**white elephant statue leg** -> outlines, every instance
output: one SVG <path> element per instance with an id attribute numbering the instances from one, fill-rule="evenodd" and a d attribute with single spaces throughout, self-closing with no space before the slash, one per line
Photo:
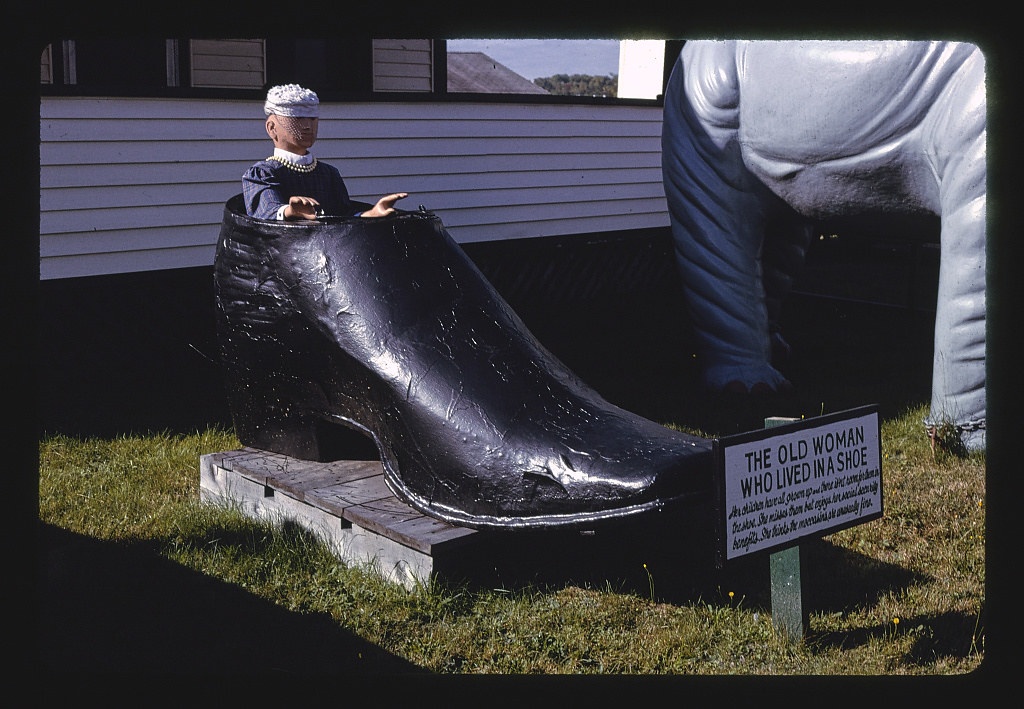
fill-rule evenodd
<path id="1" fill-rule="evenodd" d="M 967 64 L 959 82 L 944 95 L 923 125 L 923 138 L 926 150 L 934 156 L 934 168 L 940 182 L 941 244 L 930 414 L 926 423 L 931 428 L 951 424 L 960 429 L 962 442 L 968 450 L 983 450 L 985 446 L 986 392 L 986 292 L 984 275 L 986 271 L 986 116 L 983 57 L 978 51 Z"/>
<path id="2" fill-rule="evenodd" d="M 693 72 L 674 70 L 666 96 L 663 168 L 679 267 L 702 362 L 705 385 L 712 389 L 752 390 L 762 388 L 775 390 L 789 385 L 781 373 L 773 367 L 769 303 L 761 257 L 765 230 L 774 203 L 778 201 L 744 164 L 737 139 L 739 123 L 738 82 L 728 43 L 711 46 L 711 52 L 696 58 Z M 706 83 L 694 91 L 710 100 L 700 103 L 686 101 L 682 83 L 688 79 Z M 783 270 L 777 270 L 768 281 L 782 285 L 788 280 Z M 797 247 L 794 260 L 802 262 L 803 250 Z M 771 302 L 775 306 L 785 294 L 777 292 Z M 722 72 L 705 70 L 711 66 L 721 66 Z"/>
<path id="3" fill-rule="evenodd" d="M 711 389 L 776 390 L 789 384 L 772 365 L 772 316 L 808 246 L 812 221 L 859 214 L 937 214 L 941 220 L 941 255 L 931 409 L 927 425 L 954 424 L 968 449 L 985 449 L 985 61 L 979 49 L 971 44 L 938 42 L 696 41 L 685 44 L 666 87 L 663 138 L 664 181 L 679 267 L 707 384 Z M 805 218 L 804 227 L 791 230 L 780 245 L 769 242 L 765 227 L 777 216 Z"/>

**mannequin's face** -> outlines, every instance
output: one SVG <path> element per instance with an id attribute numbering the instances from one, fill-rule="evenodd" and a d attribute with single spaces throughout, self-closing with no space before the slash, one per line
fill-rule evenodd
<path id="1" fill-rule="evenodd" d="M 266 131 L 276 147 L 300 155 L 305 155 L 317 139 L 318 118 L 312 117 L 291 117 L 272 115 L 266 119 Z"/>

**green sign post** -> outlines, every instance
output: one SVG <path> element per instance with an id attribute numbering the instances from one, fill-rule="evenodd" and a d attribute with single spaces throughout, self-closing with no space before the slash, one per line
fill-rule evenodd
<path id="1" fill-rule="evenodd" d="M 798 544 L 772 553 L 769 558 L 769 568 L 772 618 L 774 627 L 792 641 L 802 640 L 809 625 L 808 612 L 803 602 L 804 585 L 801 570 L 803 547 Z M 771 428 L 801 420 L 794 418 L 770 417 L 765 420 L 765 428 Z"/>

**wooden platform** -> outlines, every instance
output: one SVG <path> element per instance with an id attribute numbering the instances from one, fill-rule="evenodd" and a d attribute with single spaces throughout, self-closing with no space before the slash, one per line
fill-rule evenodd
<path id="1" fill-rule="evenodd" d="M 425 582 L 474 542 L 479 533 L 470 529 L 451 525 L 422 514 L 399 501 L 386 485 L 380 461 L 338 461 L 323 463 L 306 461 L 250 448 L 204 455 L 200 460 L 200 497 L 206 503 L 235 505 L 250 517 L 275 522 L 292 521 L 320 536 L 345 563 L 373 566 L 386 577 L 408 587 Z"/>

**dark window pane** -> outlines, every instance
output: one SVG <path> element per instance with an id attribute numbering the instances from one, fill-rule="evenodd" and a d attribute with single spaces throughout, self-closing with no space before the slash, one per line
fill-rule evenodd
<path id="1" fill-rule="evenodd" d="M 123 90 L 161 88 L 166 86 L 167 80 L 166 53 L 166 41 L 162 39 L 139 38 L 99 39 L 92 38 L 75 40 L 76 84 L 88 88 L 98 87 Z"/>
<path id="2" fill-rule="evenodd" d="M 372 40 L 347 38 L 333 40 L 325 39 L 267 39 L 267 61 L 268 83 L 272 85 L 298 83 L 321 94 L 330 94 L 336 92 L 372 92 Z"/>

